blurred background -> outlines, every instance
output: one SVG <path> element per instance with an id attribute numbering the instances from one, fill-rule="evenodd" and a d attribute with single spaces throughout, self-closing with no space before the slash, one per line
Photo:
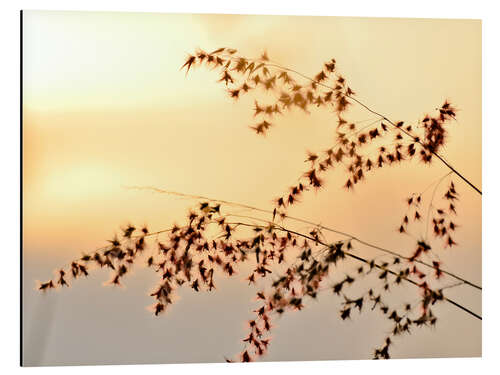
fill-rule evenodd
<path id="1" fill-rule="evenodd" d="M 43 295 L 36 290 L 36 280 L 47 280 L 55 269 L 102 245 L 129 222 L 158 231 L 180 221 L 194 201 L 143 190 L 130 190 L 126 186 L 149 186 L 217 198 L 265 208 L 306 170 L 305 150 L 322 150 L 332 145 L 337 118 L 325 109 L 306 114 L 297 111 L 277 119 L 267 137 L 258 137 L 247 127 L 254 124 L 251 96 L 235 103 L 218 82 L 218 72 L 195 68 L 187 77 L 180 68 L 188 54 L 198 47 L 211 51 L 223 46 L 237 48 L 242 56 L 257 57 L 266 49 L 271 59 L 311 76 L 317 74 L 325 61 L 335 57 L 338 68 L 360 99 L 391 119 L 414 123 L 448 99 L 459 108 L 456 124 L 452 124 L 444 156 L 475 184 L 481 186 L 481 22 L 473 20 L 387 19 L 317 17 L 25 11 L 23 15 L 23 201 L 23 343 L 24 365 L 116 364 L 186 362 L 219 362 L 239 352 L 246 331 L 245 324 L 255 306 L 255 288 L 247 287 L 244 270 L 234 278 L 221 280 L 215 293 L 196 293 L 189 288 L 181 289 L 179 301 L 164 315 L 156 319 L 146 308 L 153 302 L 149 294 L 157 276 L 150 270 L 138 268 L 126 280 L 125 288 L 102 287 L 109 273 L 97 270 L 88 280 L 72 282 L 72 288 Z M 431 167 L 412 162 L 376 172 L 350 193 L 341 188 L 346 181 L 341 171 L 328 172 L 325 190 L 307 193 L 289 214 L 357 235 L 362 239 L 408 254 L 414 249 L 414 237 L 399 235 L 396 230 L 406 210 L 405 197 L 422 190 L 449 171 L 436 162 Z M 379 345 L 391 327 L 377 312 L 363 314 L 343 323 L 338 317 L 340 298 L 326 293 L 299 313 L 288 314 L 279 319 L 266 360 L 370 359 L 375 346 Z M 450 305 L 444 303 L 434 310 L 439 318 L 437 328 L 419 330 L 397 341 L 391 353 L 397 358 L 481 356 L 481 322 Z M 454 177 L 459 196 L 457 247 L 438 252 L 445 268 L 481 285 L 481 197 Z M 448 296 L 481 314 L 481 294 L 476 290 L 463 286 L 447 290 Z M 357 246 L 354 250 L 365 257 L 384 257 L 371 249 Z M 356 110 L 350 119 L 358 121 L 376 119 L 373 115 Z M 343 274 L 357 268 L 355 263 L 347 263 L 338 271 Z"/>

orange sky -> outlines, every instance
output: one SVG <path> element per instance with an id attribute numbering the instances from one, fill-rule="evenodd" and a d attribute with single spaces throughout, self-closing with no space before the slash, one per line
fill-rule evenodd
<path id="1" fill-rule="evenodd" d="M 337 118 L 325 109 L 308 115 L 294 112 L 279 119 L 267 138 L 258 137 L 247 127 L 253 123 L 251 97 L 234 103 L 217 81 L 217 73 L 198 68 L 187 76 L 179 69 L 186 55 L 199 47 L 210 51 L 222 46 L 237 48 L 242 55 L 257 57 L 265 48 L 272 59 L 311 76 L 318 72 L 323 62 L 336 57 L 338 68 L 362 100 L 391 119 L 415 122 L 449 98 L 459 109 L 456 125 L 452 123 L 444 156 L 475 184 L 481 186 L 481 22 L 472 20 L 437 20 L 259 16 L 180 15 L 136 13 L 49 12 L 29 11 L 24 13 L 23 151 L 24 251 L 26 262 L 44 259 L 42 267 L 25 271 L 25 283 L 30 291 L 34 278 L 45 279 L 55 268 L 87 250 L 99 247 L 129 220 L 159 230 L 179 220 L 192 202 L 143 191 L 127 190 L 123 186 L 151 186 L 245 203 L 265 208 L 305 171 L 304 157 L 306 150 L 321 150 L 331 145 Z M 413 242 L 402 239 L 394 230 L 404 212 L 404 197 L 421 190 L 448 171 L 438 163 L 429 168 L 416 163 L 376 173 L 352 193 L 341 190 L 344 180 L 339 172 L 328 173 L 325 189 L 317 193 L 309 192 L 291 214 L 346 231 L 386 247 L 404 246 Z M 460 197 L 458 248 L 441 255 L 449 269 L 481 283 L 481 199 L 455 177 Z M 481 334 L 476 323 L 461 323 L 462 315 L 453 315 L 451 320 L 466 327 L 473 343 L 443 351 L 441 355 L 479 355 Z M 465 301 L 480 311 L 480 299 L 465 292 Z M 130 291 L 140 306 L 144 289 L 130 285 Z M 351 120 L 366 120 L 375 116 L 355 110 Z M 430 354 L 419 346 L 400 355 Z M 448 343 L 450 333 L 445 330 L 437 342 Z M 54 360 L 49 348 L 42 362 Z M 102 293 L 90 288 L 87 293 Z"/>

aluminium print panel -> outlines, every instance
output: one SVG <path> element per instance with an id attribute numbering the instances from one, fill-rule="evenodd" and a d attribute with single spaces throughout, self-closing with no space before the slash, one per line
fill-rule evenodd
<path id="1" fill-rule="evenodd" d="M 482 299 L 481 278 L 481 20 L 466 20 L 42 11 L 22 11 L 22 366 L 31 366 L 409 358 L 481 356 Z"/>

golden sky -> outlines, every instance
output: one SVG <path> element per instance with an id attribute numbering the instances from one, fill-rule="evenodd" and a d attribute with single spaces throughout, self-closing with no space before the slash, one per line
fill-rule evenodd
<path id="1" fill-rule="evenodd" d="M 265 48 L 272 59 L 311 76 L 316 74 L 327 59 L 336 58 L 337 66 L 361 100 L 391 119 L 415 122 L 448 99 L 459 108 L 457 122 L 450 127 L 450 139 L 443 155 L 475 184 L 481 186 L 481 22 L 473 20 L 449 20 L 223 15 L 173 15 L 165 14 L 26 11 L 24 16 L 23 51 L 23 169 L 25 284 L 28 292 L 25 320 L 44 306 L 31 291 L 35 279 L 44 279 L 58 266 L 86 251 L 99 247 L 128 221 L 160 230 L 179 220 L 192 202 L 144 191 L 128 190 L 124 186 L 150 186 L 239 202 L 265 208 L 306 170 L 305 150 L 322 150 L 331 145 L 337 118 L 325 109 L 308 115 L 296 112 L 281 117 L 266 138 L 255 136 L 247 126 L 253 125 L 251 97 L 234 103 L 217 81 L 218 73 L 199 68 L 188 75 L 179 70 L 186 56 L 198 47 L 211 51 L 220 47 L 236 47 L 241 55 L 257 58 Z M 430 167 L 414 163 L 377 173 L 350 193 L 340 189 L 345 181 L 339 172 L 329 172 L 324 191 L 308 193 L 291 214 L 349 232 L 389 248 L 411 244 L 396 233 L 407 195 L 422 190 L 448 170 L 437 162 Z M 476 282 L 481 283 L 481 198 L 455 177 L 461 199 L 459 220 L 461 227 L 456 239 L 460 246 L 441 255 L 448 268 Z M 402 342 L 400 356 L 481 355 L 481 326 L 450 310 L 450 321 L 462 325 L 470 341 L 448 343 L 455 326 L 445 324 L 434 345 L 423 345 L 431 336 L 420 336 L 407 346 Z M 116 293 L 97 284 L 85 290 L 83 283 L 75 294 L 95 297 L 104 304 L 111 298 L 124 304 L 130 291 L 134 307 L 134 322 L 142 328 L 134 334 L 150 338 L 154 322 L 144 316 L 146 275 L 139 281 L 131 279 L 128 293 Z M 61 349 L 48 337 L 46 353 L 32 356 L 32 363 L 79 361 L 68 350 L 62 359 L 53 354 Z M 312 358 L 360 358 L 362 353 L 339 351 L 331 354 L 322 346 L 307 354 Z M 320 308 L 311 308 L 312 312 L 281 324 L 304 324 L 309 333 L 321 329 L 308 322 L 307 314 L 325 314 Z M 458 288 L 452 291 L 480 312 L 480 297 Z M 202 301 L 185 297 L 184 317 L 200 302 L 212 306 L 211 298 L 204 296 Z M 119 350 L 104 359 L 92 351 L 86 361 L 105 362 L 109 358 L 120 360 Z M 276 342 L 276 351 L 270 351 L 268 360 L 290 358 Z M 227 302 L 241 284 L 231 286 L 218 297 Z M 229 355 L 238 350 L 238 339 L 226 339 Z M 71 290 L 57 296 L 59 307 L 72 298 Z M 375 119 L 372 114 L 354 111 L 353 120 Z M 163 361 L 152 354 L 141 358 L 128 356 L 133 361 Z M 85 310 L 88 315 L 112 307 L 96 305 Z M 65 310 L 56 306 L 50 313 L 62 317 Z M 346 330 L 330 319 L 332 330 Z M 161 326 L 168 330 L 167 321 L 179 321 L 166 317 Z M 200 359 L 212 362 L 216 357 L 208 355 Z M 36 331 L 27 322 L 27 335 Z M 192 360 L 179 352 L 175 358 Z M 239 324 L 234 330 L 241 336 Z"/>

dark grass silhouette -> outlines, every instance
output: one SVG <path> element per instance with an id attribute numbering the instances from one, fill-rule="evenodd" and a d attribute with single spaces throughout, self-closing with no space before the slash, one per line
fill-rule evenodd
<path id="1" fill-rule="evenodd" d="M 241 273 L 242 263 L 253 267 L 246 279 L 250 285 L 268 279 L 267 287 L 257 292 L 258 307 L 253 318 L 248 321 L 248 335 L 243 338 L 244 347 L 237 357 L 225 360 L 249 362 L 264 355 L 270 344 L 273 319 L 288 312 L 302 310 L 310 299 L 317 299 L 324 290 L 342 298 L 339 314 L 341 320 L 351 319 L 353 315 L 378 310 L 391 324 L 392 328 L 379 347 L 374 349 L 373 358 L 390 359 L 390 350 L 395 338 L 410 333 L 415 328 L 436 326 L 437 320 L 432 308 L 438 303 L 449 303 L 469 315 L 482 320 L 480 315 L 446 296 L 445 289 L 464 284 L 481 291 L 481 287 L 445 269 L 435 254 L 440 249 L 457 246 L 453 236 L 459 226 L 456 222 L 458 195 L 452 176 L 459 178 L 480 195 L 482 191 L 461 174 L 440 154 L 447 141 L 448 127 L 453 126 L 457 109 L 446 100 L 433 115 L 427 115 L 415 125 L 390 120 L 361 102 L 342 76 L 337 72 L 335 59 L 326 62 L 319 73 L 312 78 L 270 60 L 266 53 L 256 59 L 237 56 L 234 49 L 220 48 L 210 53 L 200 50 L 187 58 L 183 66 L 187 73 L 196 67 L 203 66 L 220 71 L 219 82 L 225 86 L 229 96 L 235 100 L 256 90 L 272 94 L 273 101 L 267 104 L 254 101 L 255 124 L 250 127 L 259 136 L 272 130 L 277 117 L 296 109 L 307 112 L 313 109 L 332 108 L 337 116 L 335 143 L 325 151 L 308 152 L 305 162 L 309 166 L 297 183 L 275 199 L 274 204 L 269 210 L 227 201 L 150 188 L 161 193 L 180 195 L 200 201 L 188 213 L 183 224 L 152 233 L 147 227 L 138 229 L 132 225 L 122 228 L 121 235 L 109 240 L 109 245 L 85 255 L 58 271 L 55 279 L 40 284 L 38 288 L 42 291 L 69 286 L 69 277 L 76 279 L 87 276 L 93 269 L 106 268 L 110 270 L 109 284 L 119 286 L 135 264 L 144 264 L 158 274 L 158 283 L 150 294 L 153 299 L 152 313 L 157 316 L 167 311 L 175 301 L 176 289 L 187 286 L 198 292 L 216 290 L 216 276 L 222 274 L 232 277 Z M 370 243 L 354 235 L 288 215 L 287 209 L 301 201 L 306 191 L 322 189 L 326 171 L 337 169 L 344 171 L 346 178 L 343 188 L 351 190 L 379 169 L 407 162 L 416 158 L 426 166 L 437 160 L 449 168 L 450 172 L 420 192 L 408 195 L 406 212 L 396 229 L 401 234 L 406 236 L 414 225 L 424 225 L 427 233 L 424 238 L 416 238 L 413 252 L 409 255 Z M 355 104 L 378 117 L 375 121 L 364 125 L 348 121 L 348 109 Z M 390 255 L 390 261 L 364 258 L 353 251 L 356 245 L 368 246 Z M 391 292 L 399 287 L 408 289 L 407 301 L 389 302 Z M 349 296 L 350 287 L 363 281 L 369 286 L 364 292 Z M 355 271 L 348 275 L 338 268 L 346 262 L 357 262 Z M 307 224 L 310 229 L 297 231 L 286 225 L 293 221 Z M 237 206 L 246 208 L 255 214 L 244 216 L 230 211 Z M 444 180 L 449 180 L 438 203 L 434 202 Z M 329 241 L 325 235 L 329 232 L 341 236 L 343 240 Z M 443 285 L 442 279 L 455 279 L 455 284 Z M 425 193 L 433 188 L 432 196 L 426 198 Z"/>

